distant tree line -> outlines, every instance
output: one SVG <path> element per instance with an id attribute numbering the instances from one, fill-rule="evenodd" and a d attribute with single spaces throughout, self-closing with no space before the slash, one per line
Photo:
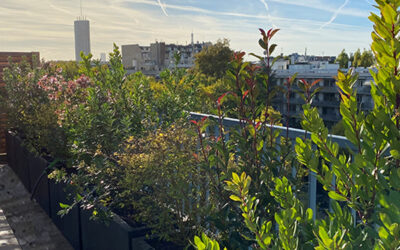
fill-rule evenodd
<path id="1" fill-rule="evenodd" d="M 354 67 L 368 67 L 372 66 L 375 62 L 375 59 L 373 54 L 371 50 L 365 50 L 365 48 L 361 54 L 361 52 L 359 48 L 355 53 L 350 53 L 350 55 L 346 53 L 345 49 L 343 49 L 336 59 L 336 62 L 339 63 L 340 68 L 348 68 L 349 66 Z"/>

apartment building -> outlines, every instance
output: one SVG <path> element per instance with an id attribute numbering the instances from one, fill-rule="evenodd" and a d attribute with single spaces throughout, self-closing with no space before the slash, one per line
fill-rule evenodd
<path id="1" fill-rule="evenodd" d="M 321 63 L 321 67 L 313 67 L 313 65 L 309 63 L 300 64 L 288 65 L 288 69 L 279 69 L 275 70 L 275 84 L 286 90 L 285 83 L 287 79 L 297 73 L 297 79 L 303 79 L 309 82 L 312 82 L 318 79 L 321 79 L 317 86 L 322 87 L 321 91 L 313 99 L 312 105 L 318 108 L 320 114 L 328 128 L 331 127 L 341 120 L 340 109 L 340 94 L 335 82 L 334 76 L 336 76 L 339 66 L 335 64 Z M 302 110 L 303 100 L 297 91 L 299 91 L 297 85 L 293 87 L 289 97 L 289 107 L 287 104 L 287 100 L 285 94 L 281 93 L 276 96 L 272 102 L 273 107 L 282 113 L 283 117 L 289 117 L 289 125 L 295 127 L 300 127 L 300 117 Z M 370 94 L 370 90 L 371 82 L 373 79 L 368 69 L 364 68 L 356 68 L 355 71 L 359 74 L 359 78 L 355 86 L 357 90 L 357 100 L 360 110 L 367 111 L 373 109 L 373 101 Z"/>
<path id="2" fill-rule="evenodd" d="M 133 73 L 140 71 L 147 75 L 158 76 L 161 71 L 165 69 L 170 69 L 176 66 L 174 57 L 175 53 L 179 53 L 181 57 L 180 61 L 177 67 L 182 68 L 189 68 L 194 66 L 194 55 L 199 52 L 205 47 L 211 45 L 210 41 L 206 43 L 193 42 L 189 45 L 166 44 L 163 42 L 159 42 L 151 43 L 150 46 L 141 46 L 137 44 L 126 45 L 122 45 L 122 61 L 125 68 L 129 73 Z"/>

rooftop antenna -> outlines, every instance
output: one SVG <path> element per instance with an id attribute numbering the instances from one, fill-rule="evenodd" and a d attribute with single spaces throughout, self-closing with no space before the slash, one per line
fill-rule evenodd
<path id="1" fill-rule="evenodd" d="M 82 0 L 80 0 L 80 19 L 84 19 L 83 14 Z"/>

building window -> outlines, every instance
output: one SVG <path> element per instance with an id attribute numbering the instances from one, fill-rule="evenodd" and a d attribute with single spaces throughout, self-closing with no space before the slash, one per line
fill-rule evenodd
<path id="1" fill-rule="evenodd" d="M 333 102 L 337 101 L 336 95 L 333 93 L 325 93 L 323 97 L 324 97 L 323 100 L 326 101 Z"/>
<path id="2" fill-rule="evenodd" d="M 324 85 L 327 87 L 334 87 L 335 85 L 335 80 L 333 79 L 325 79 L 324 81 Z"/>
<path id="3" fill-rule="evenodd" d="M 336 111 L 335 113 L 335 108 L 325 107 L 323 107 L 322 110 L 322 114 L 325 115 L 335 115 Z"/>
<path id="4" fill-rule="evenodd" d="M 288 106 L 290 107 L 289 108 L 291 112 L 296 112 L 297 110 L 296 106 L 297 108 L 297 106 L 292 104 Z"/>

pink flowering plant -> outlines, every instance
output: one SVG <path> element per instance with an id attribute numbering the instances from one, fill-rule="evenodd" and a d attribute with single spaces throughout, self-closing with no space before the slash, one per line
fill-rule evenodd
<path id="1" fill-rule="evenodd" d="M 4 69 L 5 91 L 1 96 L 6 101 L 2 102 L 7 113 L 10 130 L 14 131 L 23 139 L 26 146 L 30 151 L 43 155 L 65 156 L 65 145 L 64 147 L 65 136 L 63 131 L 57 123 L 57 117 L 54 115 L 58 107 L 49 99 L 46 91 L 44 91 L 38 83 L 40 79 L 46 72 L 45 68 L 34 64 L 34 68 L 29 63 L 24 62 L 18 65 L 11 63 L 11 67 Z"/>
<path id="2" fill-rule="evenodd" d="M 54 75 L 49 75 L 47 74 L 40 78 L 37 84 L 47 95 L 50 102 L 56 106 L 55 114 L 57 115 L 57 124 L 61 127 L 65 124 L 67 112 L 72 113 L 74 109 L 76 109 L 79 104 L 85 103 L 87 95 L 87 88 L 91 86 L 90 78 L 82 74 L 77 79 L 66 81 L 61 73 L 62 73 L 63 69 L 59 68 Z"/>

